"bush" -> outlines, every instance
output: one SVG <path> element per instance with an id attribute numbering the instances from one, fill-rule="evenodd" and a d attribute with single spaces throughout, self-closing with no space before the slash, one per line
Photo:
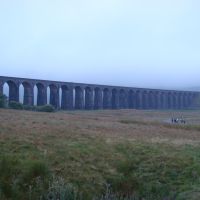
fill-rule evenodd
<path id="1" fill-rule="evenodd" d="M 7 103 L 7 97 L 4 95 L 0 95 L 0 108 L 5 108 Z"/>
<path id="2" fill-rule="evenodd" d="M 49 104 L 42 106 L 38 106 L 36 107 L 36 111 L 43 112 L 54 112 L 55 110 L 55 108 L 51 105 L 47 105 Z"/>
<path id="3" fill-rule="evenodd" d="M 19 102 L 14 101 L 10 101 L 9 103 L 9 107 L 13 109 L 22 110 L 23 110 L 23 104 L 22 104 Z"/>
<path id="4" fill-rule="evenodd" d="M 36 106 L 24 105 L 23 106 L 24 111 L 25 110 L 34 111 L 36 110 Z"/>

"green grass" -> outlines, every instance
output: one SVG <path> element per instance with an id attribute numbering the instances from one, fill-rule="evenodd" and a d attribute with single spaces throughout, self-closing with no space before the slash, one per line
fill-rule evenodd
<path id="1" fill-rule="evenodd" d="M 137 119 L 132 113 L 119 111 L 117 114 L 99 112 L 99 114 L 82 112 L 75 112 L 71 115 L 64 112 L 47 114 L 43 113 L 16 111 L 8 110 L 4 115 L 0 115 L 1 124 L 0 125 L 0 200 L 35 200 L 39 199 L 50 200 L 81 200 L 137 200 L 141 199 L 148 200 L 162 200 L 166 199 L 173 200 L 200 199 L 200 147 L 199 143 L 195 143 L 199 137 L 198 125 L 175 126 L 147 119 L 140 120 L 149 113 L 143 113 Z M 190 145 L 181 141 L 180 143 L 170 143 L 173 139 L 188 140 Z M 166 142 L 155 142 L 167 138 Z M 167 113 L 163 119 L 168 118 Z M 159 139 L 152 142 L 154 138 Z"/>
<path id="2" fill-rule="evenodd" d="M 7 147 L 1 148 L 0 167 L 1 174 L 0 177 L 1 195 L 7 199 L 14 197 L 17 199 L 27 199 L 30 194 L 30 186 L 32 189 L 32 199 L 37 198 L 48 191 L 48 184 L 53 176 L 62 177 L 66 182 L 71 184 L 81 192 L 84 199 L 92 199 L 93 196 L 101 195 L 105 189 L 106 184 L 110 184 L 114 193 L 118 193 L 121 195 L 134 195 L 152 200 L 168 198 L 173 199 L 185 193 L 193 193 L 194 188 L 200 187 L 200 147 L 185 146 L 180 148 L 163 144 L 135 143 L 125 143 L 108 144 L 104 139 L 92 138 L 83 139 L 78 140 L 64 141 L 55 141 L 55 146 L 51 143 L 52 152 L 48 155 L 43 154 L 39 151 L 35 149 L 29 144 L 18 144 L 18 149 L 14 152 L 6 152 Z M 38 177 L 41 181 L 38 189 Z"/>

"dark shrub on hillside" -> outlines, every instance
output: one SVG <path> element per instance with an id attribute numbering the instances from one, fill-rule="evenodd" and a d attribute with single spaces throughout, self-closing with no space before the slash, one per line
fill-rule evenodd
<path id="1" fill-rule="evenodd" d="M 43 106 L 38 106 L 36 107 L 36 111 L 43 112 L 54 112 L 55 110 L 55 108 L 51 105 L 48 104 Z"/>
<path id="2" fill-rule="evenodd" d="M 13 109 L 22 110 L 23 108 L 23 104 L 20 103 L 15 101 L 10 101 L 9 103 L 9 107 Z"/>
<path id="3" fill-rule="evenodd" d="M 24 111 L 25 110 L 34 111 L 36 110 L 36 106 L 24 105 L 23 106 Z"/>
<path id="4" fill-rule="evenodd" d="M 4 95 L 0 95 L 0 108 L 5 108 L 7 103 L 7 97 Z"/>

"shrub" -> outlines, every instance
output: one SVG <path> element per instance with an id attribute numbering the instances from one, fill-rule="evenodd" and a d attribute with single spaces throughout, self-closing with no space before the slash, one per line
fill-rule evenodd
<path id="1" fill-rule="evenodd" d="M 23 104 L 22 104 L 19 102 L 14 101 L 10 101 L 9 103 L 9 107 L 13 109 L 22 110 L 23 110 Z"/>
<path id="2" fill-rule="evenodd" d="M 36 111 L 43 112 L 54 112 L 55 110 L 55 108 L 51 105 L 48 104 L 43 106 L 38 106 L 36 107 Z"/>
<path id="3" fill-rule="evenodd" d="M 4 95 L 0 95 L 0 108 L 5 108 L 6 106 L 7 101 L 7 97 Z"/>
<path id="4" fill-rule="evenodd" d="M 36 110 L 36 106 L 25 105 L 23 106 L 24 110 L 35 111 Z"/>

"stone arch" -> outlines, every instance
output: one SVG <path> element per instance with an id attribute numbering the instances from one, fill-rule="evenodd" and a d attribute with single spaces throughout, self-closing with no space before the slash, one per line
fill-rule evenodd
<path id="1" fill-rule="evenodd" d="M 178 97 L 176 92 L 172 92 L 172 107 L 173 109 L 177 109 L 178 107 L 178 98 L 176 97 Z"/>
<path id="2" fill-rule="evenodd" d="M 193 93 L 189 93 L 188 98 L 188 108 L 191 108 L 193 104 L 194 98 L 194 97 Z"/>
<path id="3" fill-rule="evenodd" d="M 154 105 L 155 110 L 156 109 L 160 109 L 161 108 L 160 97 L 160 92 L 159 91 L 155 91 L 154 94 L 154 102 L 155 100 Z"/>
<path id="4" fill-rule="evenodd" d="M 49 100 L 50 104 L 56 108 L 59 108 L 59 89 L 56 85 L 52 83 L 52 84 L 49 85 L 50 92 L 50 96 Z"/>
<path id="5" fill-rule="evenodd" d="M 187 108 L 189 103 L 188 102 L 188 94 L 185 92 L 183 95 L 183 103 L 185 110 Z"/>
<path id="6" fill-rule="evenodd" d="M 173 109 L 173 94 L 170 92 L 168 92 L 167 97 L 167 103 L 168 107 L 167 105 L 168 109 Z"/>
<path id="7" fill-rule="evenodd" d="M 149 102 L 149 107 L 150 109 L 154 109 L 155 107 L 155 95 L 153 91 L 149 91 L 149 96 L 148 94 Z"/>
<path id="8" fill-rule="evenodd" d="M 79 86 L 76 86 L 75 89 L 75 109 L 83 109 L 84 107 L 84 93 L 83 89 Z"/>
<path id="9" fill-rule="evenodd" d="M 90 87 L 86 87 L 85 90 L 85 109 L 90 110 L 93 108 L 93 92 L 91 88 Z"/>
<path id="10" fill-rule="evenodd" d="M 148 95 L 147 91 L 143 91 L 142 94 L 142 108 L 144 109 L 148 109 L 149 108 L 148 101 Z"/>
<path id="11" fill-rule="evenodd" d="M 112 105 L 112 109 L 118 109 L 119 105 L 119 98 L 117 89 L 112 89 L 112 97 L 111 101 Z"/>
<path id="12" fill-rule="evenodd" d="M 34 86 L 36 86 L 37 100 L 37 106 L 41 106 L 47 104 L 47 89 L 45 85 L 39 82 Z"/>
<path id="13" fill-rule="evenodd" d="M 136 109 L 141 109 L 142 107 L 142 92 L 139 90 L 137 90 L 136 93 Z"/>
<path id="14" fill-rule="evenodd" d="M 34 103 L 34 90 L 32 84 L 26 81 L 22 82 L 22 83 L 24 91 L 23 96 L 23 104 L 26 105 L 32 106 Z"/>
<path id="15" fill-rule="evenodd" d="M 165 92 L 161 92 L 160 95 L 160 108 L 163 109 L 167 109 L 167 106 L 166 103 L 167 105 L 166 100 L 166 93 Z"/>
<path id="16" fill-rule="evenodd" d="M 178 105 L 178 109 L 182 109 L 183 107 L 183 93 L 178 93 L 177 95 L 177 99 L 178 103 L 177 101 Z"/>
<path id="17" fill-rule="evenodd" d="M 160 94 L 160 101 L 159 99 L 160 103 L 160 109 L 164 109 L 164 93 L 162 91 Z"/>
<path id="18" fill-rule="evenodd" d="M 126 93 L 124 89 L 120 89 L 119 94 L 119 108 L 122 109 L 126 109 L 127 107 L 127 100 Z"/>
<path id="19" fill-rule="evenodd" d="M 192 101 L 191 108 L 196 109 L 198 108 L 199 110 L 200 103 L 199 99 L 200 101 L 200 93 L 194 92 L 192 94 Z"/>
<path id="20" fill-rule="evenodd" d="M 68 100 L 69 90 L 68 86 L 64 85 L 61 85 L 61 109 L 65 110 L 69 107 L 67 106 Z"/>
<path id="21" fill-rule="evenodd" d="M 14 81 L 10 80 L 6 81 L 7 85 L 8 83 L 8 89 L 9 87 L 8 91 L 9 89 L 8 96 L 8 100 L 10 101 L 14 101 L 19 102 L 19 87 Z"/>
<path id="22" fill-rule="evenodd" d="M 136 108 L 135 107 L 135 94 L 133 90 L 129 90 L 128 93 L 128 105 L 130 109 Z"/>
<path id="23" fill-rule="evenodd" d="M 101 89 L 98 87 L 97 86 L 94 90 L 94 109 L 96 109 L 97 110 L 102 108 L 103 107 L 102 103 L 103 105 L 102 93 Z"/>
<path id="24" fill-rule="evenodd" d="M 111 97 L 110 92 L 108 88 L 104 88 L 103 93 L 103 108 L 106 109 L 110 109 L 111 107 Z"/>

